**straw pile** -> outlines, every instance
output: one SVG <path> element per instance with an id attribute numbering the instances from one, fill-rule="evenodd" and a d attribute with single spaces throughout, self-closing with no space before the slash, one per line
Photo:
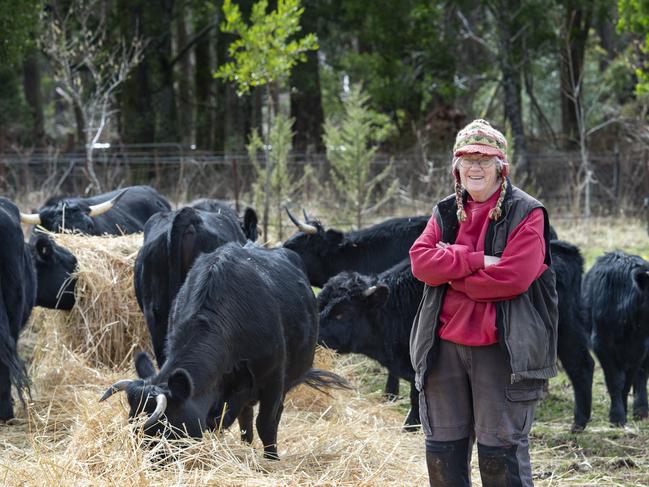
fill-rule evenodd
<path id="1" fill-rule="evenodd" d="M 135 258 L 142 243 L 142 234 L 119 236 L 82 236 L 71 233 L 61 234 L 50 234 L 58 244 L 69 249 L 76 256 L 78 263 L 77 282 L 75 294 L 76 304 L 70 312 L 44 310 L 43 323 L 58 322 L 62 340 L 70 350 L 81 354 L 94 365 L 123 368 L 130 359 L 134 349 L 150 349 L 150 339 L 143 315 L 136 302 L 134 291 L 133 271 Z"/>

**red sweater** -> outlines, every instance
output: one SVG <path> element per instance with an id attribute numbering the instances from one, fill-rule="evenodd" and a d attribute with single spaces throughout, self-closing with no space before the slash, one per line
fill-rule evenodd
<path id="1" fill-rule="evenodd" d="M 494 265 L 484 268 L 484 242 L 489 222 L 488 211 L 495 206 L 499 193 L 497 192 L 485 202 L 476 202 L 469 198 L 465 206 L 467 220 L 461 223 L 454 244 L 445 249 L 436 249 L 436 244 L 441 241 L 442 233 L 434 218 L 430 219 L 424 231 L 410 249 L 412 272 L 416 278 L 432 286 L 450 283 L 445 295 L 440 315 L 439 337 L 455 343 L 471 346 L 484 346 L 497 343 L 495 302 L 512 298 L 524 292 L 548 268 L 545 264 L 544 221 L 542 209 L 534 209 L 510 234 L 500 261 Z"/>

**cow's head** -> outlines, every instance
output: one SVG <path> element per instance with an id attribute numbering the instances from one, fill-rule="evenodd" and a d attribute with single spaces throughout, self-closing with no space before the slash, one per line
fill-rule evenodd
<path id="1" fill-rule="evenodd" d="M 38 213 L 28 214 L 21 213 L 21 221 L 26 224 L 39 225 L 52 232 L 62 232 L 64 229 L 75 230 L 85 234 L 93 234 L 94 226 L 93 218 L 98 216 L 112 209 L 119 199 L 126 193 L 127 189 L 125 189 L 109 200 L 95 205 L 90 205 L 83 199 L 60 199 L 54 200 L 53 204 L 47 205 L 41 208 Z"/>
<path id="2" fill-rule="evenodd" d="M 180 437 L 185 436 L 200 438 L 205 429 L 214 429 L 220 426 L 226 429 L 234 422 L 243 406 L 247 404 L 254 382 L 247 368 L 244 375 L 239 374 L 239 370 L 232 371 L 230 375 L 236 374 L 236 381 L 228 382 L 228 376 L 214 378 L 212 388 L 198 393 L 191 375 L 185 368 L 175 368 L 168 374 L 164 367 L 162 371 L 156 374 L 155 367 L 146 353 L 139 353 L 135 359 L 135 366 L 139 379 L 118 381 L 109 388 L 99 400 L 103 401 L 117 391 L 125 391 L 129 404 L 129 418 L 134 418 L 144 413 L 148 417 L 143 427 L 145 434 L 152 436 L 161 434 L 167 437 Z"/>
<path id="3" fill-rule="evenodd" d="M 306 269 L 308 278 L 311 284 L 320 287 L 324 286 L 330 276 L 328 269 L 330 261 L 336 250 L 343 242 L 345 237 L 343 233 L 337 230 L 331 229 L 326 230 L 319 221 L 312 219 L 304 212 L 305 222 L 301 222 L 294 217 L 286 207 L 286 212 L 299 231 L 291 237 L 284 243 L 284 247 L 294 251 L 299 254 L 303 261 Z"/>
<path id="4" fill-rule="evenodd" d="M 369 277 L 353 272 L 344 272 L 335 276 L 328 281 L 318 296 L 318 302 L 320 313 L 319 344 L 334 349 L 341 353 L 351 353 L 357 351 L 358 343 L 369 344 L 381 341 L 380 334 L 374 330 L 374 321 L 373 316 L 377 309 L 385 304 L 389 295 L 389 290 L 386 285 L 377 283 L 375 277 Z"/>
<path id="5" fill-rule="evenodd" d="M 56 244 L 48 235 L 39 232 L 34 234 L 29 244 L 33 259 L 37 276 L 37 299 L 36 304 L 47 308 L 69 310 L 74 306 L 75 300 L 74 293 L 77 279 L 73 277 L 77 264 L 77 259 L 69 250 Z"/>

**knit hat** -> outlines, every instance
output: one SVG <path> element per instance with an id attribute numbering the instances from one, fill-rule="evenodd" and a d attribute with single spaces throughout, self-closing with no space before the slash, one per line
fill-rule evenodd
<path id="1" fill-rule="evenodd" d="M 507 149 L 507 141 L 501 132 L 491 126 L 486 120 L 476 119 L 459 131 L 457 135 L 453 150 L 453 162 L 452 171 L 455 177 L 455 190 L 457 206 L 457 217 L 460 222 L 465 221 L 467 217 L 462 198 L 460 176 L 457 170 L 457 165 L 460 157 L 467 154 L 481 154 L 500 158 L 503 163 L 501 174 L 501 187 L 500 194 L 495 207 L 491 209 L 488 216 L 493 220 L 497 220 L 502 215 L 502 205 L 506 191 L 507 183 L 506 177 L 509 171 L 509 165 L 506 157 Z"/>
<path id="2" fill-rule="evenodd" d="M 481 154 L 498 157 L 503 160 L 503 166 L 502 175 L 507 176 L 509 169 L 509 165 L 506 157 L 507 149 L 507 141 L 501 132 L 491 126 L 487 121 L 480 119 L 476 119 L 459 131 L 457 135 L 453 150 L 454 164 L 455 167 L 455 159 L 466 154 Z"/>

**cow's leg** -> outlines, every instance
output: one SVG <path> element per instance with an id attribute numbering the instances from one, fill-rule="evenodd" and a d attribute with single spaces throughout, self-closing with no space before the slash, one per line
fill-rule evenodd
<path id="1" fill-rule="evenodd" d="M 397 398 L 399 394 L 399 377 L 389 373 L 387 378 L 384 392 L 384 396 L 389 400 L 393 400 Z"/>
<path id="2" fill-rule="evenodd" d="M 562 333 L 560 328 L 558 344 L 558 356 L 572 384 L 574 395 L 574 417 L 571 432 L 583 431 L 591 416 L 592 402 L 592 387 L 594 363 L 588 349 L 585 334 L 579 330 L 572 330 L 565 326 Z"/>
<path id="3" fill-rule="evenodd" d="M 238 416 L 238 421 L 240 429 L 242 442 L 251 443 L 253 439 L 253 408 L 249 405 L 245 405 L 241 410 Z"/>
<path id="4" fill-rule="evenodd" d="M 277 452 L 277 431 L 283 407 L 283 376 L 279 373 L 269 379 L 260 394 L 259 411 L 256 421 L 256 425 L 258 433 L 264 447 L 264 457 L 270 459 L 279 459 Z"/>
<path id="5" fill-rule="evenodd" d="M 6 421 L 14 417 L 11 393 L 11 384 L 9 370 L 4 364 L 0 363 L 0 421 Z"/>
<path id="6" fill-rule="evenodd" d="M 404 430 L 410 432 L 419 430 L 421 425 L 419 413 L 419 392 L 416 388 L 414 382 L 410 382 L 410 399 L 411 407 L 409 412 L 406 418 L 404 426 Z"/>
<path id="7" fill-rule="evenodd" d="M 633 413 L 634 419 L 639 420 L 646 419 L 649 415 L 649 405 L 647 393 L 647 382 L 649 374 L 649 356 L 648 354 L 640 368 L 637 372 L 635 377 L 633 386 L 634 392 Z"/>
<path id="8" fill-rule="evenodd" d="M 611 350 L 603 349 L 596 347 L 595 350 L 603 370 L 607 387 L 611 401 L 609 413 L 609 420 L 613 425 L 622 426 L 626 423 L 626 416 L 623 398 L 623 391 L 625 379 L 625 374 L 623 369 L 617 364 L 615 359 Z"/>

